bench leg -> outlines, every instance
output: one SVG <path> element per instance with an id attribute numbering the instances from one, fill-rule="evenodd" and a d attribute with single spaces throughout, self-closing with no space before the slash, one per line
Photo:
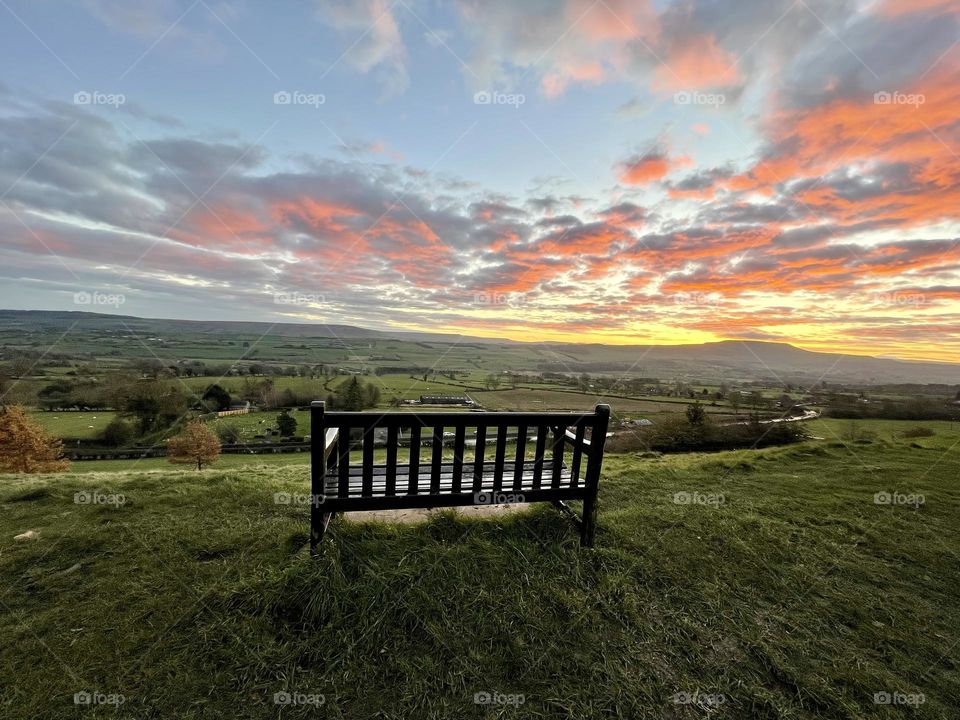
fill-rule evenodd
<path id="1" fill-rule="evenodd" d="M 332 513 L 318 513 L 318 517 L 312 517 L 311 538 L 310 545 L 311 551 L 311 555 L 317 555 L 317 549 L 322 541 L 333 515 Z"/>
<path id="2" fill-rule="evenodd" d="M 586 547 L 593 547 L 596 521 L 596 495 L 590 495 L 583 500 L 583 513 L 581 529 L 581 546 Z"/>

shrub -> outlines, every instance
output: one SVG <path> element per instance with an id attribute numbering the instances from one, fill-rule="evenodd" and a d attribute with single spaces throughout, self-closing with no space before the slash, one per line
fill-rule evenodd
<path id="1" fill-rule="evenodd" d="M 219 422 L 215 426 L 215 431 L 220 441 L 227 444 L 235 444 L 239 442 L 241 437 L 241 433 L 239 428 L 235 423 Z"/>
<path id="2" fill-rule="evenodd" d="M 118 417 L 113 419 L 104 429 L 101 434 L 101 439 L 104 444 L 110 447 L 123 447 L 129 445 L 133 440 L 135 436 L 135 430 L 131 423 Z"/>
<path id="3" fill-rule="evenodd" d="M 283 437 L 290 437 L 295 433 L 297 426 L 297 420 L 287 413 L 286 411 L 277 416 L 277 425 L 279 434 Z"/>

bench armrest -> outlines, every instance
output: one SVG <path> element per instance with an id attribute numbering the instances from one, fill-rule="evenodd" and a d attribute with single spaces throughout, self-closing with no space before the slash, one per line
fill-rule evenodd
<path id="1" fill-rule="evenodd" d="M 330 456 L 336 446 L 339 436 L 340 428 L 331 428 L 326 431 L 324 442 L 324 449 L 323 451 L 325 464 L 329 461 Z"/>
<path id="2" fill-rule="evenodd" d="M 565 432 L 565 441 L 569 442 L 570 445 L 575 447 L 577 445 L 577 441 L 576 434 L 568 428 Z M 591 445 L 591 441 L 584 437 L 581 441 L 583 450 L 588 450 Z"/>

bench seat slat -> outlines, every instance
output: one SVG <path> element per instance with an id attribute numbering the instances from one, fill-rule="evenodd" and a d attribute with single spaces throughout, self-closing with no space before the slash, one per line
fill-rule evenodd
<path id="1" fill-rule="evenodd" d="M 371 497 L 352 496 L 347 498 L 328 498 L 325 504 L 319 505 L 326 512 L 344 512 L 389 509 L 469 506 L 478 504 L 473 493 L 453 493 L 433 495 L 422 493 L 415 495 L 398 494 L 393 496 L 385 495 L 375 495 Z M 530 490 L 523 493 L 526 502 L 536 502 L 560 500 L 583 500 L 589 492 L 585 487 L 570 488 Z"/>
<path id="2" fill-rule="evenodd" d="M 388 475 L 388 466 L 383 464 L 374 464 L 371 469 L 373 476 L 383 476 Z M 495 461 L 487 460 L 483 464 L 481 470 L 481 478 L 492 475 Z M 408 476 L 410 464 L 400 463 L 395 466 L 397 475 Z M 537 463 L 535 460 L 525 460 L 523 464 L 524 472 L 534 472 Z M 441 464 L 441 473 L 446 474 L 452 474 L 454 463 L 448 461 Z M 352 464 L 348 471 L 348 476 L 361 476 L 363 472 L 362 468 Z M 552 472 L 553 462 L 549 457 L 544 459 L 542 464 L 545 472 Z M 476 466 L 472 465 L 462 467 L 463 475 L 472 477 Z M 508 462 L 507 467 L 513 472 L 514 462 Z M 428 469 L 420 466 L 420 473 L 429 473 Z M 328 471 L 328 478 L 332 477 L 332 473 Z"/>
<path id="3" fill-rule="evenodd" d="M 457 494 L 454 489 L 455 479 L 452 472 L 441 474 L 438 478 L 425 468 L 420 474 L 415 486 L 408 481 L 412 478 L 404 473 L 397 476 L 404 481 L 402 487 L 407 486 L 409 496 L 421 494 L 438 495 Z M 374 478 L 368 495 L 363 494 L 363 478 L 353 475 L 350 479 L 348 496 L 340 494 L 338 483 L 330 482 L 324 487 L 324 496 L 328 499 L 391 495 L 397 493 L 388 493 L 384 476 Z M 520 485 L 504 490 L 495 489 L 493 475 L 485 476 L 483 484 L 478 492 L 501 494 L 507 496 L 527 493 L 536 490 L 533 471 L 522 474 Z M 573 489 L 570 484 L 570 472 L 564 469 L 561 476 L 566 484 L 561 489 Z M 432 483 L 436 483 L 436 492 L 428 492 Z M 410 492 L 410 487 L 416 487 L 420 492 Z M 475 496 L 476 492 L 470 494 Z"/>

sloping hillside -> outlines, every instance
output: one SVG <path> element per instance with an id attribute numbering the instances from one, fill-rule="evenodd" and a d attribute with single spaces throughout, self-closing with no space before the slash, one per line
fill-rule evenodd
<path id="1" fill-rule="evenodd" d="M 426 525 L 384 526 L 336 521 L 321 560 L 304 556 L 307 508 L 274 502 L 274 492 L 306 493 L 308 466 L 0 478 L 2 598 L 0 672 L 5 679 L 0 717 L 76 718 L 75 693 L 124 696 L 120 714 L 128 717 L 442 718 L 459 717 L 800 718 L 949 717 L 960 699 L 956 646 L 960 633 L 959 456 L 946 452 L 960 437 L 942 424 L 934 437 L 909 442 L 884 435 L 849 448 L 838 442 L 812 442 L 787 449 L 656 459 L 610 456 L 604 480 L 597 549 L 581 550 L 567 521 L 546 507 L 508 518 L 466 521 L 441 513 Z M 877 492 L 923 495 L 923 503 L 875 504 Z M 875 705 L 877 694 L 925 700 L 915 707 Z M 114 716 L 114 707 L 96 707 L 89 717 Z M 506 705 L 475 704 L 486 692 Z M 31 529 L 37 536 L 15 542 L 13 536 Z"/>

